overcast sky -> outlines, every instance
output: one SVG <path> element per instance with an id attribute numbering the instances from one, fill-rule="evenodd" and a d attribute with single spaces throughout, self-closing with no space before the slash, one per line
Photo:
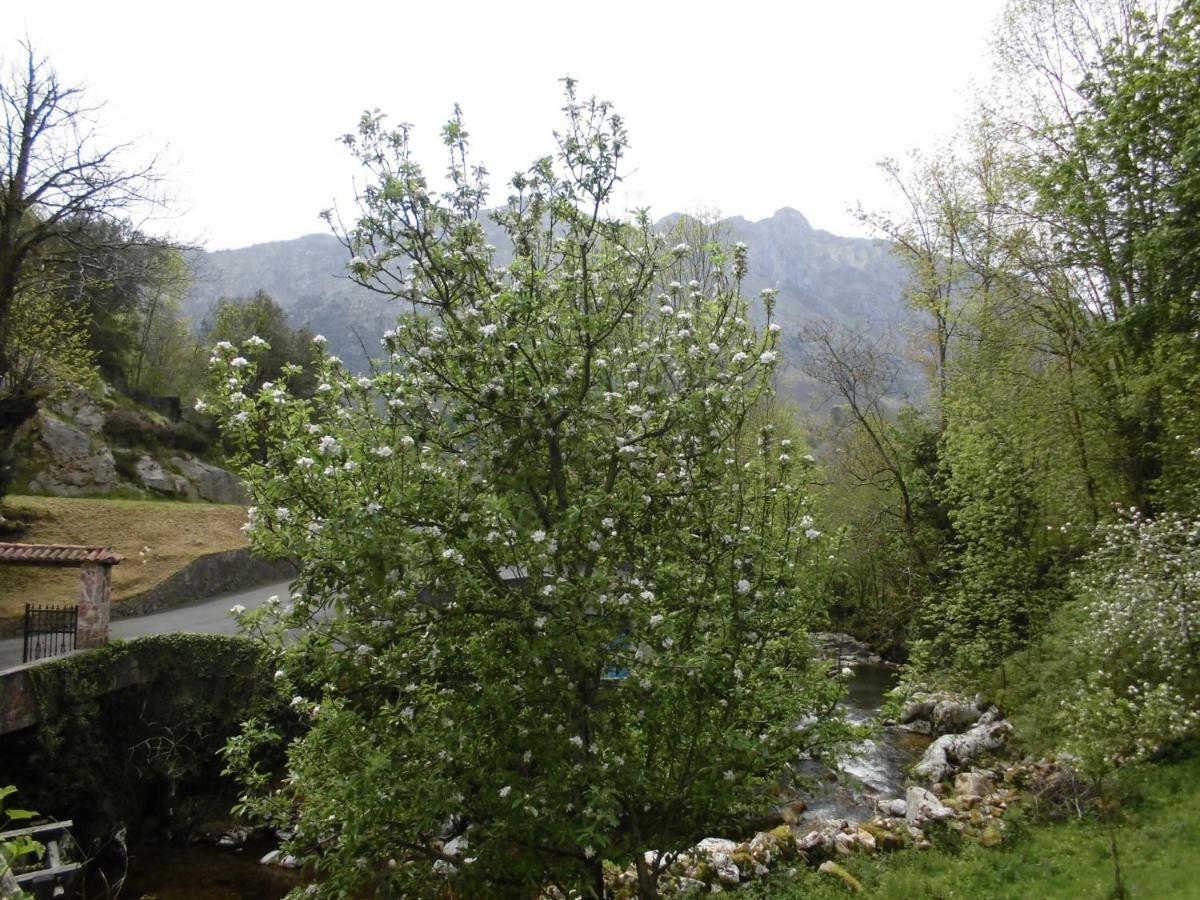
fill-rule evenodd
<path id="1" fill-rule="evenodd" d="M 965 106 L 969 80 L 986 76 L 988 42 L 1003 0 L 867 0 L 832 2 L 738 0 L 730 3 L 595 0 L 591 3 L 473 2 L 210 2 L 193 3 L 54 0 L 1 0 L 0 55 L 10 64 L 26 35 L 65 81 L 85 85 L 89 99 L 104 102 L 103 127 L 111 140 L 134 140 L 147 151 L 159 151 L 174 201 L 151 227 L 219 250 L 324 230 L 317 213 L 336 202 L 350 209 L 355 168 L 336 137 L 352 129 L 364 108 L 376 108 L 417 126 L 417 150 L 431 173 L 445 168 L 437 132 L 456 101 L 462 105 L 476 158 L 494 174 L 499 202 L 504 179 L 550 149 L 550 132 L 558 124 L 563 74 L 579 79 L 581 93 L 611 100 L 627 122 L 631 138 L 624 205 L 649 206 L 654 214 L 707 209 L 759 219 L 786 205 L 801 210 L 815 226 L 843 234 L 862 233 L 846 209 L 858 201 L 875 208 L 889 202 L 873 162 L 932 144 L 949 133 Z"/>

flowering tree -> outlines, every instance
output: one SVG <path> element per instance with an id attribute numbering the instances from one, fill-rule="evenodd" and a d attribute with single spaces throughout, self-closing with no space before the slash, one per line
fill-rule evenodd
<path id="1" fill-rule="evenodd" d="M 1168 743 L 1194 732 L 1200 721 L 1200 521 L 1169 514 L 1151 520 L 1133 512 L 1128 520 L 1099 528 L 1100 544 L 1087 559 L 1087 567 L 1077 580 L 1084 601 L 1085 625 L 1074 649 L 1089 666 L 1088 676 L 1063 708 L 1063 720 L 1067 733 L 1066 748 L 1080 760 L 1083 768 L 1097 780 L 1116 766 L 1148 757 Z"/>
<path id="2" fill-rule="evenodd" d="M 410 155 L 408 126 L 388 131 L 378 115 L 367 115 L 346 142 L 370 173 L 357 220 L 343 231 L 353 279 L 395 298 L 404 308 L 373 373 L 355 378 L 333 357 L 321 356 L 316 393 L 306 401 L 278 382 L 246 394 L 255 377 L 254 346 L 219 345 L 212 360 L 220 390 L 216 405 L 256 500 L 247 529 L 257 552 L 299 558 L 302 569 L 292 603 L 242 617 L 250 628 L 299 628 L 299 638 L 279 644 L 279 681 L 307 728 L 287 749 L 287 777 L 280 786 L 254 766 L 256 746 L 277 736 L 263 724 L 250 725 L 228 754 L 247 784 L 247 809 L 298 820 L 291 849 L 329 875 L 310 890 L 332 896 L 436 894 L 447 880 L 464 895 L 528 894 L 532 885 L 604 894 L 602 861 L 635 862 L 645 897 L 673 851 L 767 806 L 769 789 L 802 750 L 826 746 L 841 733 L 829 713 L 839 689 L 813 660 L 805 628 L 820 613 L 818 543 L 802 482 L 810 462 L 760 421 L 778 351 L 769 291 L 764 332 L 754 330 L 738 288 L 748 266 L 745 247 L 709 251 L 700 278 L 682 280 L 695 248 L 666 246 L 644 216 L 622 223 L 605 212 L 627 141 L 622 123 L 604 102 L 578 100 L 568 81 L 566 124 L 555 151 L 512 180 L 512 197 L 493 215 L 513 246 L 507 266 L 485 242 L 483 172 L 467 164 L 466 134 L 457 113 L 443 133 L 451 158 L 448 190 L 435 193 Z"/>

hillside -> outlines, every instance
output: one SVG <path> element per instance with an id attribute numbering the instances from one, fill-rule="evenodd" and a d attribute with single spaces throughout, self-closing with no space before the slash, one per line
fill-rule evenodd
<path id="1" fill-rule="evenodd" d="M 740 216 L 723 220 L 730 240 L 746 242 L 750 252 L 749 296 L 768 286 L 779 290 L 777 317 L 784 330 L 785 365 L 780 375 L 783 392 L 800 398 L 811 397 L 813 392 L 795 366 L 802 352 L 795 335 L 801 324 L 817 317 L 865 327 L 878 334 L 894 334 L 900 342 L 903 323 L 912 317 L 900 300 L 905 275 L 884 242 L 835 235 L 812 227 L 802 213 L 785 207 L 769 218 L 752 222 Z M 359 369 L 376 349 L 378 336 L 390 326 L 394 314 L 387 300 L 358 286 L 345 277 L 346 251 L 332 235 L 313 234 L 295 239 L 197 255 L 191 259 L 197 280 L 187 300 L 187 313 L 200 322 L 220 297 L 247 296 L 260 289 L 267 291 L 288 311 L 295 325 L 306 324 L 329 339 L 330 350 Z M 904 381 L 911 388 L 918 382 L 913 372 Z M 663 228 L 678 216 L 668 216 L 658 223 Z M 491 242 L 504 246 L 498 230 Z"/>
<path id="2" fill-rule="evenodd" d="M 4 515 L 30 525 L 17 539 L 28 543 L 105 544 L 124 556 L 125 560 L 113 569 L 113 599 L 118 602 L 147 590 L 204 554 L 246 547 L 246 538 L 241 529 L 246 517 L 245 508 L 235 505 L 96 498 L 10 496 L 5 501 Z M 73 603 L 78 593 L 79 573 L 76 569 L 6 566 L 0 579 L 0 620 L 19 615 L 26 601 L 39 604 Z"/>

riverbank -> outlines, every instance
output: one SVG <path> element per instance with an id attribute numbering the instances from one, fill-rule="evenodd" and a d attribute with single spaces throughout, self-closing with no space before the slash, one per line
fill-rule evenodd
<path id="1" fill-rule="evenodd" d="M 21 535 L 3 538 L 29 543 L 54 543 L 110 546 L 126 559 L 113 569 L 113 601 L 119 611 L 122 601 L 141 595 L 179 572 L 200 557 L 217 552 L 246 549 L 247 543 L 241 528 L 245 521 L 245 509 L 238 505 L 100 498 L 9 496 L 4 503 L 4 516 L 30 525 Z M 76 601 L 79 577 L 77 570 L 6 565 L 0 580 L 0 622 L 18 617 L 27 602 L 39 604 L 67 604 Z"/>
<path id="2" fill-rule="evenodd" d="M 970 842 L 958 846 L 946 841 L 924 851 L 906 850 L 883 856 L 849 855 L 840 864 L 864 887 L 859 896 L 906 900 L 926 900 L 932 896 L 952 900 L 1026 900 L 1031 897 L 1068 900 L 1114 897 L 1115 871 L 1111 848 L 1114 835 L 1122 882 L 1127 897 L 1164 899 L 1196 897 L 1196 874 L 1200 867 L 1200 747 L 1193 746 L 1186 757 L 1140 766 L 1124 772 L 1114 787 L 1123 804 L 1111 811 L 1112 824 L 1096 816 L 1058 821 L 1041 821 L 1027 803 L 1008 814 L 1004 844 L 989 849 Z M 776 900 L 818 900 L 844 897 L 853 892 L 840 881 L 800 866 L 793 872 L 747 887 L 742 896 Z"/>

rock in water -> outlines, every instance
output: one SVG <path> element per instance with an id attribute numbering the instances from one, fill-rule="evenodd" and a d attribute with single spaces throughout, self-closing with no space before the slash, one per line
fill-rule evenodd
<path id="1" fill-rule="evenodd" d="M 997 749 L 1003 745 L 1013 726 L 1006 721 L 1002 720 L 981 724 L 962 735 L 943 735 L 927 748 L 921 760 L 912 770 L 912 775 L 937 783 L 954 773 L 958 767 L 969 764 L 984 752 Z"/>

